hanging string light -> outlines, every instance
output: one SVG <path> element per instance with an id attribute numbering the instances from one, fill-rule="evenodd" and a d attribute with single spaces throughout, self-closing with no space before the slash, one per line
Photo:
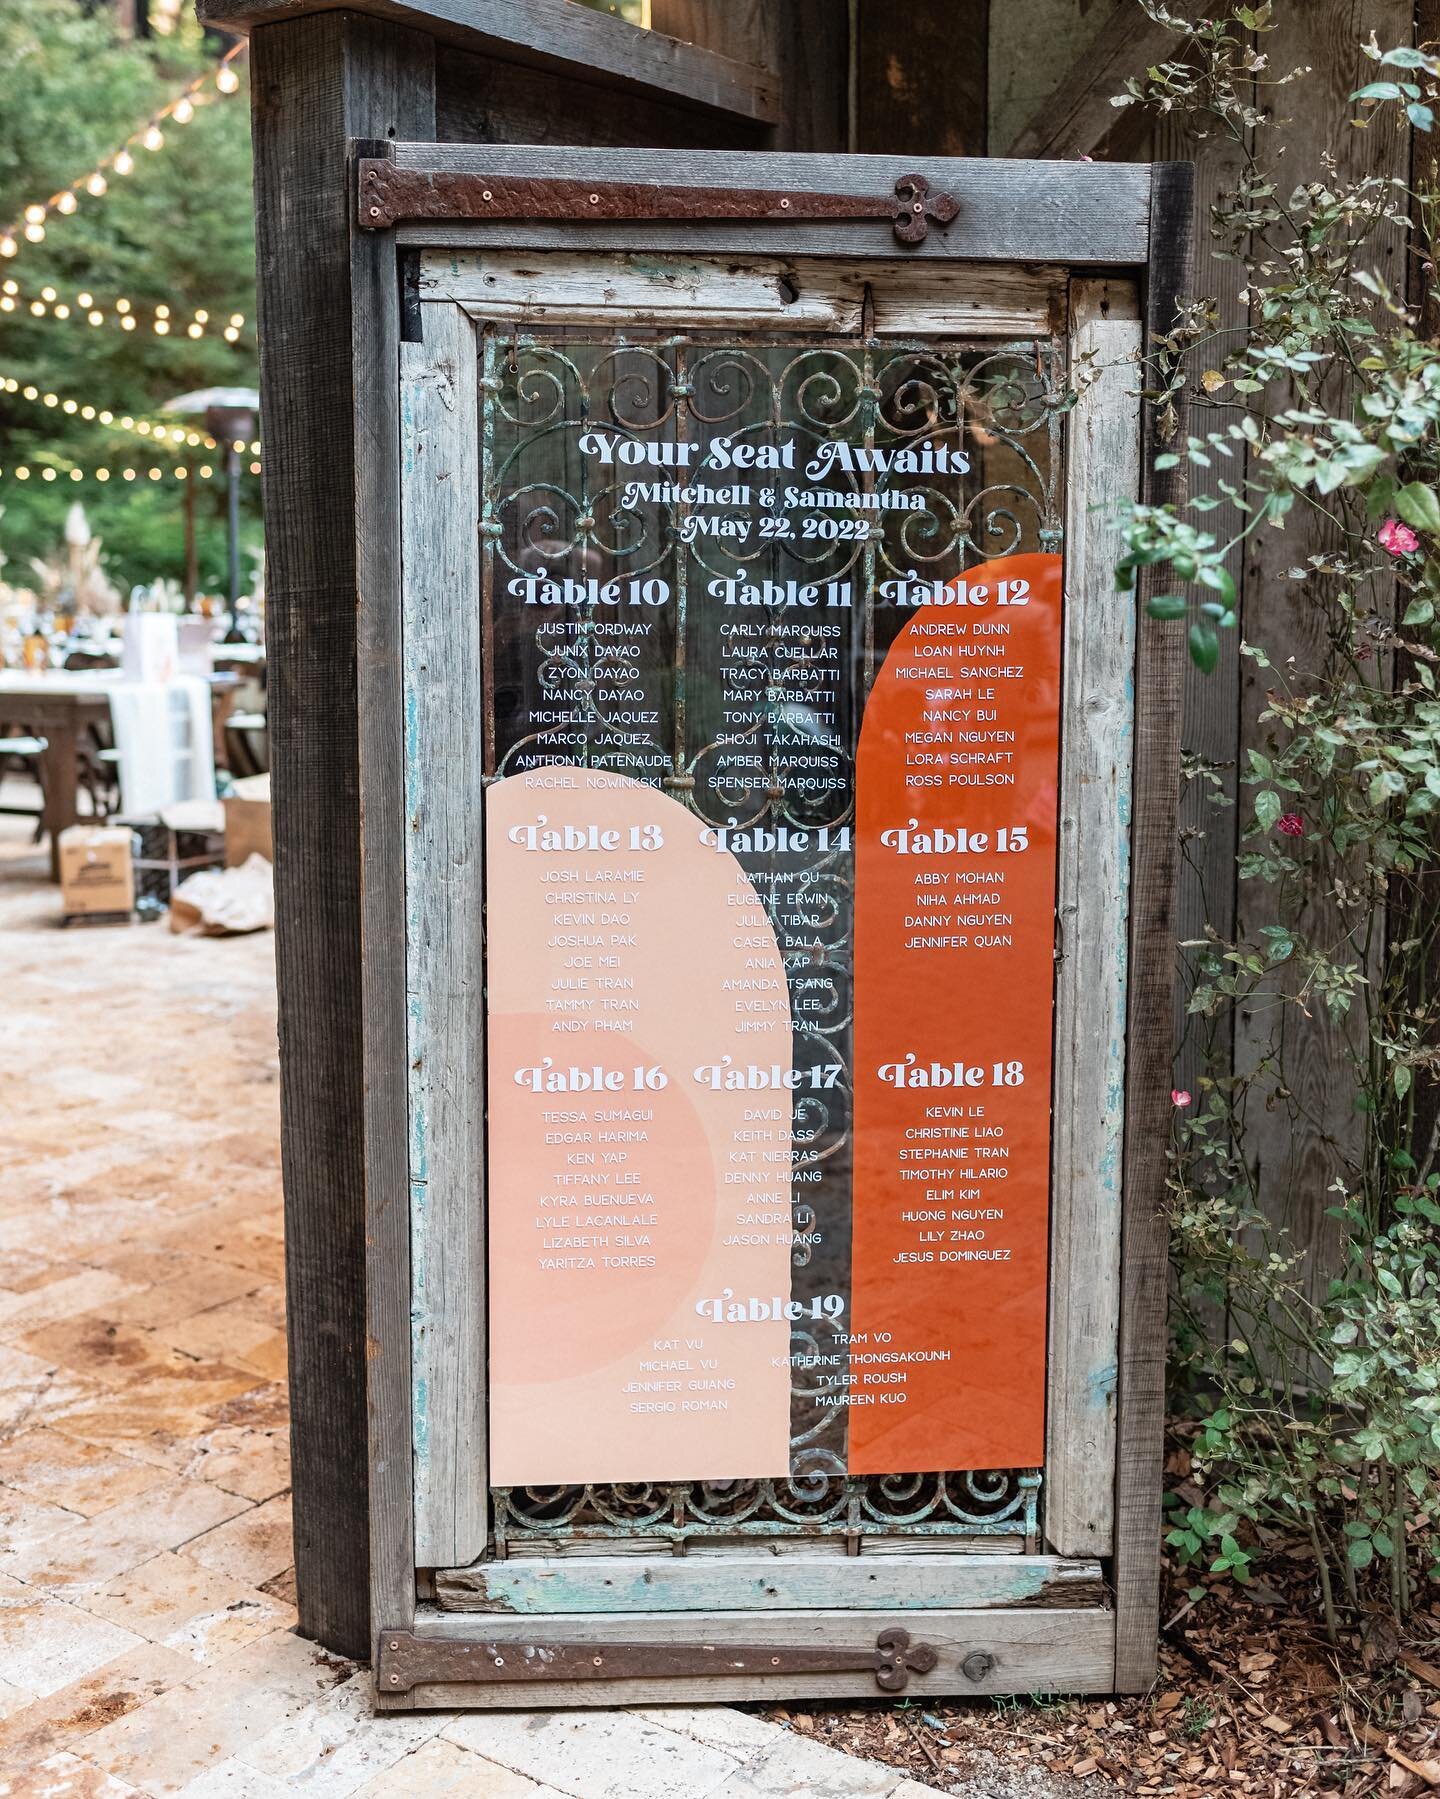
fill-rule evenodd
<path id="1" fill-rule="evenodd" d="M 88 470 L 73 465 L 62 469 L 50 464 L 21 463 L 13 466 L 0 467 L 0 481 L 56 483 L 64 481 L 77 484 L 88 481 L 104 484 L 113 479 L 128 482 L 147 480 L 158 483 L 168 478 L 182 482 L 189 480 L 218 481 L 226 479 L 224 464 L 175 465 L 170 468 L 124 464 L 104 464 Z M 257 459 L 242 466 L 242 472 L 259 475 L 262 465 Z"/>
<path id="2" fill-rule="evenodd" d="M 65 217 L 77 211 L 84 197 L 99 199 L 108 191 L 110 175 L 128 176 L 136 168 L 133 151 L 137 146 L 153 153 L 165 145 L 165 124 L 185 125 L 194 117 L 196 109 L 218 97 L 232 94 L 239 88 L 239 78 L 231 63 L 246 50 L 244 41 L 232 46 L 215 69 L 191 81 L 184 90 L 135 129 L 116 152 L 105 158 L 95 168 L 50 195 L 48 199 L 27 204 L 20 215 L 0 230 L 0 257 L 15 257 L 24 241 L 33 244 L 45 241 L 47 222 L 55 213 Z"/>
<path id="3" fill-rule="evenodd" d="M 62 320 L 94 327 L 109 326 L 132 332 L 137 330 L 179 341 L 200 339 L 218 332 L 228 343 L 238 343 L 248 323 L 245 313 L 196 309 L 187 315 L 161 302 L 142 310 L 125 295 L 104 303 L 84 289 L 67 298 L 48 285 L 35 292 L 26 290 L 13 278 L 7 278 L 0 283 L 0 314 Z"/>
<path id="4" fill-rule="evenodd" d="M 177 423 L 167 423 L 126 414 L 120 414 L 66 397 L 15 377 L 0 374 L 0 394 L 12 395 L 36 405 L 58 410 L 64 414 L 107 429 L 133 432 L 154 442 L 177 450 L 186 447 L 213 450 L 218 447 L 214 438 Z M 247 446 L 252 457 L 259 454 L 260 444 L 256 441 Z"/>

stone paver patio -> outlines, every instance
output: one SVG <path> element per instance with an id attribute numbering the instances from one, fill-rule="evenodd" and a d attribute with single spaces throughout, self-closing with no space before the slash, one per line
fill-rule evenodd
<path id="1" fill-rule="evenodd" d="M 368 1674 L 293 1634 L 272 937 L 208 940 L 170 937 L 164 925 L 57 929 L 58 897 L 22 823 L 0 818 L 0 1687 L 0 1794 L 12 1799 L 184 1794 L 187 1799 L 443 1795 L 512 1799 L 922 1799 L 935 1790 L 732 1709 L 370 1716 Z"/>

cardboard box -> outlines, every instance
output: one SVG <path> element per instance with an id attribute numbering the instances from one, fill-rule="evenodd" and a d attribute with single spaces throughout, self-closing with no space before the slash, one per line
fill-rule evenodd
<path id="1" fill-rule="evenodd" d="M 236 781 L 233 792 L 224 797 L 225 825 L 225 866 L 232 867 L 242 866 L 253 853 L 272 863 L 274 859 L 271 821 L 270 776 L 266 773 Z"/>
<path id="2" fill-rule="evenodd" d="M 62 907 L 65 918 L 106 914 L 132 914 L 135 896 L 131 830 L 123 827 L 77 824 L 62 831 L 59 838 Z"/>

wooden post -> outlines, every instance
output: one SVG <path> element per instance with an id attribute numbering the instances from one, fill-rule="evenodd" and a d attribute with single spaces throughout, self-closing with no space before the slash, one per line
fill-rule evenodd
<path id="1" fill-rule="evenodd" d="M 365 529 L 371 516 L 357 481 L 356 392 L 352 347 L 355 266 L 376 255 L 374 241 L 352 246 L 346 160 L 348 140 L 433 135 L 433 41 L 373 18 L 333 11 L 258 27 L 251 36 L 260 335 L 266 433 L 264 492 L 268 532 L 269 709 L 274 777 L 275 868 L 295 1552 L 301 1632 L 348 1656 L 369 1654 L 366 1370 L 360 838 L 356 662 L 357 518 Z M 394 369 L 384 384 L 393 405 Z"/>
<path id="2" fill-rule="evenodd" d="M 1141 1691 L 1154 1676 L 1158 1651 L 1169 1228 L 1164 1205 L 1170 1106 L 1178 771 L 1174 723 L 1180 700 L 1182 643 L 1178 633 L 1145 617 L 1143 608 L 1152 588 L 1143 580 L 1138 591 L 1131 855 L 1132 868 L 1123 1219 L 1114 1580 L 1117 1618 L 1115 1690 Z M 1189 283 L 1194 170 L 1186 163 L 1153 165 L 1148 337 L 1169 329 L 1176 300 Z M 1177 471 L 1155 472 L 1154 459 L 1164 448 L 1153 407 L 1147 417 L 1142 447 L 1142 488 L 1147 504 L 1163 505 L 1181 497 Z"/>

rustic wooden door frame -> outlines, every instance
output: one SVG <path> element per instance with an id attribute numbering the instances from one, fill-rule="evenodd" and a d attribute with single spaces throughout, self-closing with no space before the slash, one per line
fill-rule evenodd
<path id="1" fill-rule="evenodd" d="M 687 248 L 693 253 L 755 249 L 759 230 L 768 251 L 865 258 L 896 254 L 882 225 L 595 225 L 457 224 L 446 221 L 373 234 L 369 260 L 377 274 L 355 305 L 356 434 L 371 474 L 357 489 L 361 689 L 362 906 L 365 921 L 367 1226 L 371 1453 L 371 1581 L 381 1707 L 497 1702 L 494 1687 L 464 1682 L 464 1657 L 475 1649 L 475 1628 L 462 1617 L 417 1616 L 411 1463 L 409 1118 L 403 1095 L 408 1002 L 402 923 L 406 842 L 397 505 L 402 477 L 397 402 L 403 342 L 417 324 L 401 296 L 398 250 L 410 244 Z M 1158 1604 L 1165 1241 L 1160 1211 L 1168 1088 L 1178 661 L 1173 636 L 1142 620 L 1136 631 L 1126 1092 L 1116 1454 L 1113 1647 L 1101 1655 L 1112 1676 L 1084 1684 L 1132 1691 L 1153 1675 Z M 1137 169 L 938 161 L 926 168 L 932 184 L 961 198 L 960 230 L 930 235 L 921 256 L 963 266 L 997 260 L 1125 273 L 1143 286 L 1148 327 L 1167 328 L 1185 267 L 1190 173 L 1184 164 Z M 846 192 L 910 172 L 885 159 L 651 152 L 545 151 L 401 143 L 390 147 L 400 166 L 502 172 L 507 167 L 600 181 L 641 179 Z M 926 1632 L 945 1653 L 970 1654 L 979 1639 L 1012 1647 L 1021 1663 L 1062 1653 L 1064 1612 L 923 1613 Z M 559 1680 L 518 1690 L 498 1702 L 607 1703 L 617 1698 L 616 1683 Z M 414 1685 L 385 1668 L 413 1630 L 443 1673 Z M 642 1615 L 606 1621 L 611 1639 L 673 1641 L 676 1620 Z M 811 1680 L 757 1676 L 755 1693 L 855 1691 L 836 1675 Z M 696 1698 L 699 1689 L 655 1680 L 625 1685 L 625 1699 Z M 753 1613 L 713 1619 L 716 1643 L 753 1641 L 758 1629 Z M 535 1636 L 534 1621 L 496 1620 L 494 1642 L 519 1646 Z M 548 1620 L 549 1641 L 583 1643 L 594 1620 Z M 845 1613 L 832 1625 L 811 1615 L 810 1641 L 845 1630 Z M 1094 328 L 1106 326 L 1102 287 Z M 1008 1690 L 1002 1679 L 970 1690 Z M 1149 476 L 1147 496 L 1163 497 Z"/>

